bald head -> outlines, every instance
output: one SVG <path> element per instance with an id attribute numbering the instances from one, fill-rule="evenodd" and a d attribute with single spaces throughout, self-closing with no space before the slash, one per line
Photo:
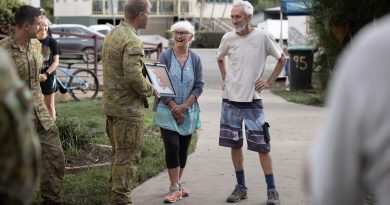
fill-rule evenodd
<path id="1" fill-rule="evenodd" d="M 151 4 L 149 0 L 127 0 L 126 4 L 124 9 L 125 19 L 129 20 L 133 20 L 137 18 L 138 15 L 142 12 L 147 13 L 145 12 L 149 12 L 150 7 L 151 9 Z"/>

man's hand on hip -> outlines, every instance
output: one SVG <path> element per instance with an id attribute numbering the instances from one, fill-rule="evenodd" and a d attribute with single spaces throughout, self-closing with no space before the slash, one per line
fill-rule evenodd
<path id="1" fill-rule="evenodd" d="M 265 89 L 267 89 L 271 87 L 272 83 L 271 83 L 267 80 L 262 80 L 260 79 L 256 81 L 255 84 L 255 88 L 257 91 L 261 91 Z"/>

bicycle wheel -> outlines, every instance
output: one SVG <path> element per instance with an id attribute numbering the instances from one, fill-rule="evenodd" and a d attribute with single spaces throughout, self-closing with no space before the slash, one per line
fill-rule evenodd
<path id="1" fill-rule="evenodd" d="M 98 79 L 95 74 L 91 71 L 86 69 L 79 69 L 74 72 L 73 73 L 69 80 L 69 82 L 68 89 L 70 94 L 74 99 L 79 101 L 87 99 L 92 99 L 96 98 L 97 95 L 99 90 L 99 84 Z"/>

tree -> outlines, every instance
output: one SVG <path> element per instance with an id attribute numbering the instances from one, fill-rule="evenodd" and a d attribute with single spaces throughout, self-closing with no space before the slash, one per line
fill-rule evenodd
<path id="1" fill-rule="evenodd" d="M 12 26 L 15 22 L 14 21 L 14 14 L 18 7 L 19 7 L 22 5 L 24 5 L 18 0 L 1 0 L 0 3 L 0 24 L 12 24 Z"/>
<path id="2" fill-rule="evenodd" d="M 15 24 L 14 19 L 14 14 L 18 7 L 19 7 L 22 5 L 24 5 L 18 0 L 0 0 L 0 34 L 4 34 L 8 35 L 9 31 L 10 28 L 6 25 L 13 25 Z"/>
<path id="3" fill-rule="evenodd" d="M 312 9 L 314 32 L 318 39 L 316 43 L 321 51 L 315 61 L 315 70 L 319 72 L 323 81 L 321 82 L 323 90 L 325 89 L 339 55 L 344 48 L 359 30 L 368 23 L 376 20 L 377 19 L 390 12 L 390 1 L 386 0 L 346 0 L 342 1 L 336 0 L 312 0 Z"/>
<path id="4" fill-rule="evenodd" d="M 256 4 L 253 4 L 253 5 L 255 9 L 255 13 L 263 11 L 268 8 L 276 7 L 280 6 L 280 0 L 258 0 Z"/>
<path id="5" fill-rule="evenodd" d="M 53 0 L 41 0 L 41 7 L 45 10 L 46 16 L 52 23 L 54 19 L 53 13 L 54 5 L 52 4 L 54 4 Z"/>

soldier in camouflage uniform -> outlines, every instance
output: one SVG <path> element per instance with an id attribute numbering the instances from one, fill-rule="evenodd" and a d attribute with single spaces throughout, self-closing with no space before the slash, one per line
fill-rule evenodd
<path id="1" fill-rule="evenodd" d="M 39 174 L 40 150 L 39 140 L 36 135 L 33 125 L 32 107 L 33 105 L 31 95 L 22 81 L 18 77 L 16 72 L 4 50 L 0 49 L 0 141 L 0 204 L 29 204 L 37 187 Z"/>
<path id="2" fill-rule="evenodd" d="M 144 52 L 142 43 L 136 35 L 136 29 L 145 28 L 152 4 L 147 0 L 128 0 L 125 6 L 125 20 L 106 35 L 103 46 L 104 92 L 104 111 L 107 116 L 107 133 L 110 138 L 112 146 L 111 174 L 110 183 L 110 198 L 111 204 L 131 204 L 131 181 L 134 175 L 141 156 L 141 150 L 143 141 L 144 117 L 144 107 L 143 100 L 145 97 L 153 95 L 157 97 L 157 93 L 153 87 L 144 77 L 142 71 L 144 64 L 143 60 Z"/>
<path id="3" fill-rule="evenodd" d="M 0 47 L 4 48 L 10 55 L 15 65 L 20 78 L 25 81 L 30 89 L 33 99 L 34 109 L 36 118 L 35 125 L 39 138 L 42 150 L 41 194 L 43 200 L 43 204 L 62 204 L 62 199 L 63 179 L 65 167 L 64 158 L 64 153 L 60 141 L 58 129 L 53 120 L 49 115 L 47 108 L 43 102 L 40 85 L 40 81 L 46 78 L 45 74 L 40 74 L 40 70 L 42 66 L 41 43 L 36 39 L 36 35 L 40 27 L 41 15 L 39 9 L 29 6 L 21 6 L 15 13 L 16 30 L 13 35 L 0 41 Z"/>

